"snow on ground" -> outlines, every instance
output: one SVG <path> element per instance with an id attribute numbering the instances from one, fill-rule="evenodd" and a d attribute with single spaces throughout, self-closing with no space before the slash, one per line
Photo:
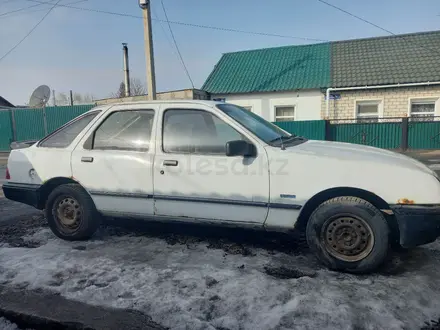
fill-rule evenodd
<path id="1" fill-rule="evenodd" d="M 0 330 L 19 330 L 19 328 L 14 324 L 10 322 L 4 318 L 0 317 Z"/>
<path id="2" fill-rule="evenodd" d="M 24 239 L 40 245 L 35 248 L 13 247 L 6 244 L 0 247 L 0 284 L 14 285 L 24 288 L 41 288 L 58 292 L 66 297 L 94 304 L 141 310 L 151 316 L 155 322 L 172 329 L 323 329 L 419 329 L 425 321 L 440 317 L 440 278 L 437 273 L 440 268 L 440 242 L 414 250 L 394 259 L 395 265 L 379 274 L 366 276 L 357 276 L 324 270 L 307 251 L 288 253 L 249 246 L 248 253 L 240 253 L 211 246 L 204 240 L 189 240 L 182 244 L 162 238 L 124 234 L 117 236 L 104 229 L 90 242 L 68 242 L 58 239 L 47 229 L 41 229 Z M 284 280 L 267 274 L 281 266 L 297 275 Z"/>

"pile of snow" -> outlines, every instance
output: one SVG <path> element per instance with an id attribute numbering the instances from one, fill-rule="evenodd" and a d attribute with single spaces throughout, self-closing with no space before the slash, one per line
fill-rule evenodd
<path id="1" fill-rule="evenodd" d="M 403 267 L 393 275 L 381 274 L 366 276 L 358 276 L 333 272 L 323 269 L 308 253 L 288 254 L 252 248 L 252 255 L 228 254 L 220 249 L 208 249 L 206 242 L 196 242 L 184 245 L 178 244 L 171 245 L 161 238 L 101 235 L 87 243 L 67 242 L 58 239 L 46 228 L 26 239 L 42 242 L 42 246 L 32 249 L 24 248 L 0 247 L 0 283 L 35 289 L 42 288 L 58 292 L 66 297 L 93 304 L 140 310 L 151 316 L 155 322 L 172 329 L 288 329 L 292 328 L 311 329 L 385 329 L 420 328 L 426 320 L 438 318 L 440 314 L 440 278 L 437 273 L 440 268 L 440 243 L 435 243 L 413 251 L 403 259 Z M 294 269 L 311 276 L 287 279 L 281 279 L 265 274 L 266 266 Z"/>

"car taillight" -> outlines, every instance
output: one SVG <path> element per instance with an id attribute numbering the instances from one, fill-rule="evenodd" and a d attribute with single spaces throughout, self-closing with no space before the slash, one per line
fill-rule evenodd
<path id="1" fill-rule="evenodd" d="M 11 179 L 9 170 L 10 169 L 6 168 L 6 180 L 10 180 Z"/>

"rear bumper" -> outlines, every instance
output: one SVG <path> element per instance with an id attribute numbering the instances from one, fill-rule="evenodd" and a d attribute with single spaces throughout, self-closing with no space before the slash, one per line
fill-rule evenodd
<path id="1" fill-rule="evenodd" d="M 433 242 L 440 236 L 440 205 L 427 206 L 421 205 L 395 205 L 391 207 L 394 213 L 398 223 L 400 232 L 400 245 L 404 247 L 413 247 Z"/>
<path id="2" fill-rule="evenodd" d="M 40 191 L 41 185 L 30 184 L 10 183 L 5 183 L 2 188 L 5 198 L 15 201 L 29 205 L 39 208 L 40 195 Z"/>

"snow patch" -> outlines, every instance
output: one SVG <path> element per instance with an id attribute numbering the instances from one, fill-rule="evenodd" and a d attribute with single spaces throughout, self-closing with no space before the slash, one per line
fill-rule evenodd
<path id="1" fill-rule="evenodd" d="M 10 322 L 6 319 L 2 317 L 0 317 L 0 330 L 20 330 L 20 328 L 18 328 L 16 324 Z"/>
<path id="2" fill-rule="evenodd" d="M 313 329 L 385 329 L 420 328 L 426 320 L 438 318 L 440 311 L 440 280 L 437 274 L 440 264 L 440 243 L 436 242 L 423 248 L 416 249 L 404 256 L 395 275 L 378 274 L 367 276 L 357 276 L 329 271 L 321 267 L 312 256 L 306 253 L 288 254 L 249 247 L 252 253 L 245 256 L 229 254 L 219 249 L 209 249 L 206 242 L 170 245 L 163 239 L 153 237 L 111 236 L 103 234 L 88 242 L 68 242 L 57 239 L 46 228 L 26 238 L 45 244 L 33 249 L 5 247 L 0 247 L 0 282 L 33 289 L 42 288 L 58 292 L 66 297 L 94 304 L 122 308 L 137 309 L 151 316 L 155 322 L 172 329 L 286 329 L 290 328 Z M 267 268 L 274 269 L 296 269 L 301 276 L 283 279 L 267 274 Z"/>

